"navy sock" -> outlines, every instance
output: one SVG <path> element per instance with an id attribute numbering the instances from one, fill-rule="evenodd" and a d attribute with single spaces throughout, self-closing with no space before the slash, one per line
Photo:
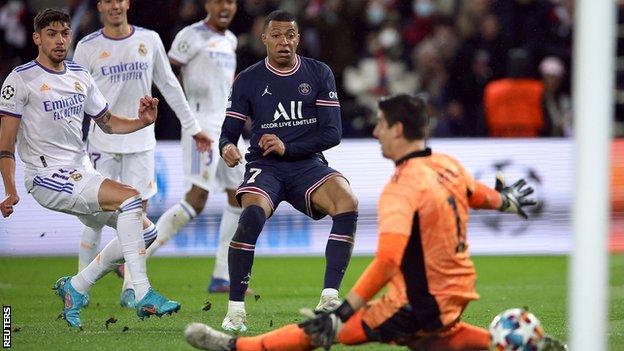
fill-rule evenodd
<path id="1" fill-rule="evenodd" d="M 264 211 L 260 206 L 252 205 L 244 209 L 241 214 L 236 232 L 230 244 L 228 254 L 228 267 L 230 279 L 230 286 L 229 301 L 244 301 L 244 296 L 250 280 L 256 242 L 266 220 Z"/>
<path id="2" fill-rule="evenodd" d="M 324 282 L 324 288 L 328 288 L 339 289 L 341 282 L 343 278 L 351 256 L 356 228 L 358 212 L 347 212 L 333 216 L 333 225 L 328 240 L 325 253 L 326 259 L 326 268 Z"/>

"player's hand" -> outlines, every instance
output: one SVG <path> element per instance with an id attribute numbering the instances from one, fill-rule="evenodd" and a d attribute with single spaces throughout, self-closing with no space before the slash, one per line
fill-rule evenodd
<path id="1" fill-rule="evenodd" d="M 283 142 L 276 135 L 272 134 L 265 134 L 260 137 L 259 144 L 260 148 L 264 150 L 263 156 L 266 156 L 272 152 L 276 153 L 277 155 L 282 156 L 285 154 L 285 146 Z"/>
<path id="2" fill-rule="evenodd" d="M 15 206 L 19 201 L 19 196 L 16 194 L 7 194 L 3 201 L 1 202 L 0 203 L 0 210 L 2 214 L 2 216 L 6 218 L 7 217 L 11 215 L 14 211 L 13 206 Z"/>
<path id="3" fill-rule="evenodd" d="M 144 124 L 146 126 L 150 125 L 156 121 L 157 115 L 157 107 L 159 102 L 157 98 L 153 98 L 146 95 L 140 99 L 139 113 L 138 117 Z"/>
<path id="4" fill-rule="evenodd" d="M 212 146 L 212 139 L 210 139 L 208 135 L 203 131 L 201 131 L 193 135 L 194 142 L 195 140 L 197 150 L 201 152 L 205 152 L 209 150 Z"/>
<path id="5" fill-rule="evenodd" d="M 501 172 L 497 172 L 495 189 L 501 194 L 502 204 L 499 210 L 503 212 L 515 213 L 526 220 L 528 217 L 524 211 L 523 207 L 536 205 L 536 201 L 527 197 L 534 192 L 533 188 L 528 185 L 525 189 L 526 182 L 524 179 L 520 179 L 510 186 L 505 185 L 503 174 Z"/>
<path id="6" fill-rule="evenodd" d="M 228 143 L 222 148 L 221 153 L 222 157 L 226 164 L 230 167 L 234 167 L 242 162 L 242 156 L 238 148 L 232 143 Z"/>
<path id="7" fill-rule="evenodd" d="M 309 309 L 300 309 L 301 314 L 309 318 L 309 319 L 297 325 L 309 336 L 314 347 L 322 347 L 326 350 L 329 350 L 336 340 L 338 334 L 342 328 L 343 324 L 342 320 L 337 316 L 335 312 L 329 312 L 315 313 Z"/>

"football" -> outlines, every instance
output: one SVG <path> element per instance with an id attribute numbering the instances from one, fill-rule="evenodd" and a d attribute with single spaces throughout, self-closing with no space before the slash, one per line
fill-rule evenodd
<path id="1" fill-rule="evenodd" d="M 502 312 L 495 317 L 491 323 L 489 328 L 490 336 L 490 350 L 495 351 L 537 351 L 539 345 L 544 337 L 544 332 L 538 319 L 533 314 L 522 308 L 513 308 Z"/>

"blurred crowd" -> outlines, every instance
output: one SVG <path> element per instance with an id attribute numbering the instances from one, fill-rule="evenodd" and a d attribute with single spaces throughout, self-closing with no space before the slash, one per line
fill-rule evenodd
<path id="1" fill-rule="evenodd" d="M 266 50 L 259 39 L 265 14 L 277 8 L 289 10 L 298 16 L 302 38 L 299 53 L 325 62 L 333 69 L 341 98 L 345 137 L 370 137 L 375 120 L 376 99 L 389 93 L 408 92 L 423 94 L 429 100 L 433 137 L 517 136 L 570 136 L 572 128 L 572 106 L 570 96 L 571 47 L 574 16 L 573 0 L 238 0 L 239 9 L 230 29 L 240 38 L 237 54 L 239 71 L 264 58 Z M 4 76 L 15 65 L 33 58 L 36 52 L 30 40 L 32 17 L 40 8 L 48 6 L 65 7 L 72 15 L 75 40 L 100 28 L 95 0 L 0 0 L 0 33 L 1 55 L 0 76 Z M 158 31 L 167 48 L 180 28 L 205 17 L 202 0 L 133 0 L 131 4 L 130 23 Z M 624 94 L 617 94 L 616 122 L 623 123 Z M 160 138 L 175 138 L 174 128 L 156 128 Z M 165 110 L 165 124 L 176 124 L 176 120 Z M 624 86 L 623 76 L 618 73 L 618 85 Z"/>

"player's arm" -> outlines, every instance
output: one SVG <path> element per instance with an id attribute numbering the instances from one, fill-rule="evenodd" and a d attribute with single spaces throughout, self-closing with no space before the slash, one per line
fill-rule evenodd
<path id="1" fill-rule="evenodd" d="M 205 132 L 202 131 L 198 121 L 193 114 L 187 101 L 180 83 L 173 72 L 163 45 L 159 37 L 156 36 L 156 50 L 154 58 L 154 74 L 153 79 L 155 84 L 179 120 L 185 134 L 192 135 L 199 151 L 207 151 L 211 145 L 212 141 Z"/>
<path id="2" fill-rule="evenodd" d="M 180 84 L 182 85 L 183 81 L 183 75 L 181 67 L 185 65 L 169 56 L 169 61 L 173 72 L 177 78 Z"/>
<path id="3" fill-rule="evenodd" d="M 19 198 L 15 182 L 15 145 L 21 119 L 0 113 L 0 172 L 4 183 L 5 193 L 2 202 L 0 202 L 0 211 L 5 218 L 13 213 L 13 206 L 19 202 Z"/>
<path id="4" fill-rule="evenodd" d="M 497 191 L 478 181 L 474 181 L 474 186 L 472 190 L 468 190 L 468 194 L 469 206 L 474 209 L 499 209 L 502 204 L 502 199 L 501 194 Z"/>
<path id="5" fill-rule="evenodd" d="M 219 142 L 220 155 L 229 167 L 233 167 L 242 162 L 242 155 L 237 146 L 238 141 L 241 135 L 245 125 L 245 120 L 240 118 L 239 116 L 234 117 L 230 112 L 228 112 L 222 126 Z"/>
<path id="6" fill-rule="evenodd" d="M 158 99 L 145 96 L 140 99 L 138 119 L 130 119 L 114 115 L 107 108 L 101 113 L 92 117 L 95 123 L 107 134 L 126 134 L 134 132 L 154 123 L 157 116 Z"/>
<path id="7" fill-rule="evenodd" d="M 237 145 L 244 128 L 246 121 L 250 116 L 250 102 L 246 92 L 250 85 L 244 72 L 235 78 L 227 105 L 226 116 L 222 125 L 219 141 L 219 145 L 220 155 L 229 167 L 234 167 L 242 161 L 242 155 Z"/>
<path id="8" fill-rule="evenodd" d="M 519 180 L 511 186 L 505 186 L 502 173 L 498 172 L 496 176 L 496 181 L 495 190 L 482 183 L 475 180 L 464 170 L 465 176 L 468 186 L 468 198 L 470 207 L 476 209 L 494 209 L 504 212 L 515 213 L 524 219 L 528 218 L 522 207 L 535 205 L 537 203 L 532 199 L 528 198 L 534 191 L 532 187 L 526 186 L 526 182 L 523 178 Z"/>
<path id="9" fill-rule="evenodd" d="M 361 305 L 371 299 L 387 284 L 390 279 L 400 271 L 400 267 L 412 229 L 414 214 L 416 210 L 414 203 L 415 196 L 410 196 L 411 190 L 397 182 L 389 185 L 380 197 L 378 214 L 379 228 L 379 235 L 377 252 L 375 257 L 350 291 L 348 301 Z"/>
<path id="10" fill-rule="evenodd" d="M 14 212 L 13 207 L 19 202 L 19 198 L 15 184 L 15 146 L 22 115 L 24 108 L 28 99 L 28 90 L 21 77 L 14 71 L 8 75 L 2 87 L 0 97 L 0 173 L 2 177 L 5 189 L 5 196 L 0 203 L 0 211 L 5 218 Z"/>

